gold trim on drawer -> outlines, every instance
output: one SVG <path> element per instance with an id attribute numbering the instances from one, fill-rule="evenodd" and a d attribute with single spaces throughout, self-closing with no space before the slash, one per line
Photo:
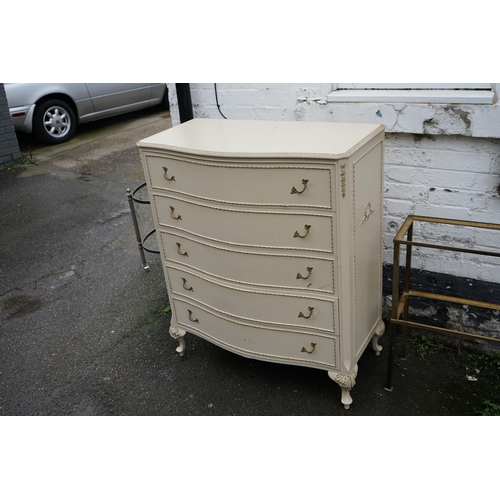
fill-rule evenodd
<path id="1" fill-rule="evenodd" d="M 253 248 L 269 248 L 334 253 L 335 220 L 335 213 L 330 211 L 309 213 L 236 208 L 204 204 L 197 201 L 183 199 L 156 193 L 152 193 L 153 208 L 159 225 L 166 228 L 174 228 L 192 235 L 218 242 Z M 297 229 L 302 227 L 305 234 L 294 237 Z M 180 220 L 177 215 L 183 215 Z"/>
<path id="2" fill-rule="evenodd" d="M 177 157 L 166 154 L 144 152 L 150 186 L 155 189 L 192 196 L 201 200 L 260 206 L 279 206 L 321 208 L 334 208 L 333 197 L 335 190 L 332 185 L 333 180 L 332 169 L 336 165 L 315 166 L 304 164 L 294 165 L 290 163 L 284 165 L 229 163 L 216 163 Z M 294 186 L 305 185 L 301 192 Z M 244 191 L 239 188 L 245 186 Z"/>
<path id="3" fill-rule="evenodd" d="M 194 270 L 198 270 L 210 276 L 223 279 L 243 285 L 254 285 L 284 289 L 317 291 L 329 293 L 335 293 L 335 263 L 333 257 L 328 257 L 296 255 L 258 251 L 248 251 L 238 248 L 215 245 L 206 241 L 200 241 L 187 236 L 164 230 L 160 230 L 160 250 L 167 265 L 173 263 L 182 265 Z"/>
<path id="4" fill-rule="evenodd" d="M 260 325 L 237 321 L 192 304 L 179 298 L 174 298 L 172 302 L 175 319 L 173 323 L 214 343 L 229 350 L 249 357 L 283 363 L 329 369 L 337 367 L 339 337 L 332 337 L 316 334 L 295 332 L 284 329 L 275 329 Z M 195 324 L 189 321 L 189 312 L 200 321 Z M 310 349 L 313 343 L 315 348 Z"/>
<path id="5" fill-rule="evenodd" d="M 337 335 L 337 322 L 338 298 L 331 296 L 324 298 L 317 294 L 284 294 L 265 291 L 256 287 L 244 288 L 235 287 L 221 281 L 213 280 L 205 276 L 192 274 L 178 268 L 167 266 L 166 270 L 170 290 L 174 296 L 187 298 L 193 303 L 204 306 L 227 316 L 242 320 L 294 329 L 309 330 L 327 335 Z M 195 291 L 186 290 L 184 286 L 186 279 Z"/>

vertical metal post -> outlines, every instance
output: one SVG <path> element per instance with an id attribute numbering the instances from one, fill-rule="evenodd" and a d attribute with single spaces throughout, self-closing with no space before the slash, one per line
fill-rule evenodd
<path id="1" fill-rule="evenodd" d="M 139 228 L 135 210 L 133 199 L 131 192 L 129 188 L 127 188 L 127 196 L 132 217 L 136 238 L 140 253 L 142 263 L 143 267 L 147 272 L 150 268 L 146 261 L 143 247 Z"/>
<path id="2" fill-rule="evenodd" d="M 399 272 L 400 250 L 400 243 L 394 243 L 393 268 L 393 280 L 392 303 L 392 311 L 391 318 L 396 320 L 399 300 Z M 385 384 L 385 389 L 392 392 L 392 376 L 394 361 L 394 356 L 396 336 L 396 324 L 391 321 L 390 332 L 390 339 L 389 354 L 386 385 Z"/>
<path id="3" fill-rule="evenodd" d="M 406 262 L 404 284 L 404 291 L 405 301 L 404 312 L 403 317 L 404 321 L 408 321 L 409 311 L 409 293 L 410 287 L 411 267 L 412 245 L 406 245 Z M 400 358 L 406 360 L 407 358 L 407 333 L 408 329 L 407 325 L 403 325 L 402 332 L 402 348 Z M 411 242 L 413 239 L 413 220 L 408 228 L 407 235 L 407 241 Z"/>
<path id="4" fill-rule="evenodd" d="M 183 123 L 189 120 L 193 119 L 193 110 L 189 83 L 176 83 L 177 100 L 178 102 L 180 119 L 181 123 Z"/>

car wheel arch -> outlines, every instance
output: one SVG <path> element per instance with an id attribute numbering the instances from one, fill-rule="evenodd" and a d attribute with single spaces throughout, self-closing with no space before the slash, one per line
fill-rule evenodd
<path id="1" fill-rule="evenodd" d="M 77 106 L 72 98 L 66 94 L 62 93 L 51 93 L 53 94 L 48 94 L 41 97 L 36 101 L 35 105 L 38 106 L 42 103 L 53 99 L 57 99 L 62 101 L 69 105 L 74 113 L 76 118 L 77 124 L 79 123 L 80 119 Z"/>

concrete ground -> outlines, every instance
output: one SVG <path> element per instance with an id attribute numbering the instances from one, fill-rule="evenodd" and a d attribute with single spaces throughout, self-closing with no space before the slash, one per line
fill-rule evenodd
<path id="1" fill-rule="evenodd" d="M 378 358 L 369 348 L 360 359 L 357 383 L 352 392 L 354 402 L 347 412 L 340 403 L 340 389 L 323 371 L 245 359 L 188 333 L 186 355 L 180 359 L 175 350 L 177 343 L 168 336 L 169 318 L 168 301 L 159 255 L 146 254 L 151 270 L 147 273 L 142 268 L 125 191 L 138 186 L 144 179 L 136 142 L 171 126 L 169 112 L 153 109 L 80 127 L 72 141 L 61 146 L 45 146 L 20 135 L 22 153 L 35 162 L 0 172 L 0 415 L 306 415 L 370 416 L 379 415 L 485 415 L 499 404 L 499 368 L 495 361 L 462 348 L 437 345 L 418 334 L 411 338 L 408 360 L 396 362 L 393 392 L 385 391 L 388 334 L 380 342 L 385 349 Z M 152 224 L 149 205 L 138 205 L 139 221 L 144 233 Z"/>

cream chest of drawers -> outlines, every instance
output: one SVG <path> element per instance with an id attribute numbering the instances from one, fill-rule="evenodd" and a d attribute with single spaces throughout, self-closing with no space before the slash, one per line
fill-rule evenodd
<path id="1" fill-rule="evenodd" d="M 172 311 L 170 335 L 179 342 L 177 350 L 182 356 L 185 349 L 184 334 L 188 331 L 224 348 L 247 357 L 326 370 L 341 389 L 341 400 L 347 409 L 352 402 L 350 391 L 355 384 L 358 359 L 371 341 L 376 354 L 382 349 L 376 342 L 384 330 L 381 314 L 382 292 L 382 234 L 384 126 L 370 124 L 320 123 L 304 122 L 194 119 L 138 142 L 144 168 Z"/>

